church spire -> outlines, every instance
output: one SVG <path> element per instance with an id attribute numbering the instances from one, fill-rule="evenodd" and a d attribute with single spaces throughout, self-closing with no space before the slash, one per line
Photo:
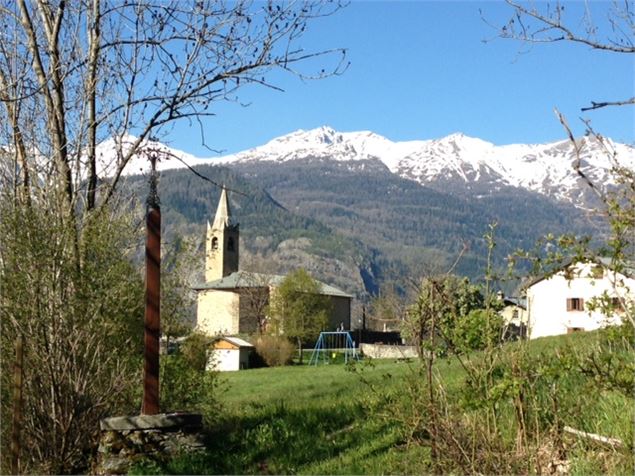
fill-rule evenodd
<path id="1" fill-rule="evenodd" d="M 231 213 L 226 189 L 224 185 L 222 187 L 221 193 L 214 220 L 212 227 L 214 229 L 219 230 L 232 225 L 231 220 Z"/>
<path id="2" fill-rule="evenodd" d="M 213 224 L 207 223 L 206 251 L 205 272 L 205 278 L 207 282 L 223 278 L 234 272 L 238 271 L 239 255 L 239 228 L 238 224 L 233 222 L 229 205 L 227 191 L 223 185 Z"/>

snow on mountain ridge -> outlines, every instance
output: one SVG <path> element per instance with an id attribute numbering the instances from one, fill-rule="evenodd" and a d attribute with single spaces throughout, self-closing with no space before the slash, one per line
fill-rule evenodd
<path id="1" fill-rule="evenodd" d="M 169 155 L 177 156 L 191 166 L 202 164 L 221 164 L 228 165 L 261 161 L 281 163 L 301 159 L 312 159 L 342 161 L 379 160 L 393 173 L 422 184 L 430 184 L 445 180 L 458 180 L 468 184 L 478 182 L 494 188 L 504 185 L 519 187 L 562 200 L 576 203 L 580 194 L 579 178 L 573 168 L 576 157 L 572 144 L 567 140 L 544 144 L 515 144 L 498 146 L 486 141 L 457 133 L 438 139 L 395 142 L 370 131 L 339 132 L 327 126 L 310 130 L 299 130 L 272 140 L 261 146 L 231 155 L 215 158 L 198 158 L 184 152 L 168 148 L 161 144 L 153 144 L 165 148 Z M 588 137 L 578 139 L 582 169 L 594 182 L 605 185 L 614 183 L 610 171 L 614 164 L 611 155 L 604 150 L 615 151 L 621 165 L 635 170 L 635 148 L 603 139 L 602 143 Z M 147 160 L 135 158 L 125 173 L 137 173 L 148 170 Z M 183 163 L 173 158 L 159 164 L 159 170 L 186 167 Z"/>

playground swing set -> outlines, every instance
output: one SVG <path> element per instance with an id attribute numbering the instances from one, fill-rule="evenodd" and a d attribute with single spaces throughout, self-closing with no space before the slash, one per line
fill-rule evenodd
<path id="1" fill-rule="evenodd" d="M 328 364 L 333 362 L 337 358 L 338 354 L 343 354 L 345 364 L 353 360 L 359 360 L 359 356 L 355 347 L 355 344 L 348 332 L 342 331 L 335 331 L 331 332 L 321 332 L 315 346 L 310 360 L 308 365 Z"/>

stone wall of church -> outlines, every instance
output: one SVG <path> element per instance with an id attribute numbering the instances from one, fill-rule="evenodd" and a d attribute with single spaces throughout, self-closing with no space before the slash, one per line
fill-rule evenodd
<path id="1" fill-rule="evenodd" d="M 197 327 L 199 331 L 211 336 L 216 335 L 236 335 L 239 331 L 239 312 L 240 302 L 239 295 L 233 291 L 215 290 L 202 290 L 198 292 Z"/>

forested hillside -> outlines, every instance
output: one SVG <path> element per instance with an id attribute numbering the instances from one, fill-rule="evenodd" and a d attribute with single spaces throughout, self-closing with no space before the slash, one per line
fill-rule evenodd
<path id="1" fill-rule="evenodd" d="M 234 216 L 241 226 L 241 268 L 284 273 L 302 265 L 318 277 L 361 297 L 376 293 L 382 284 L 447 270 L 465 248 L 455 272 L 475 278 L 483 275 L 486 253 L 483 235 L 491 223 L 497 223 L 496 263 L 502 268 L 505 256 L 519 248 L 530 248 L 540 236 L 550 233 L 575 232 L 584 233 L 588 221 L 579 210 L 536 194 L 510 187 L 501 188 L 494 193 L 466 189 L 452 194 L 442 192 L 392 174 L 377 159 L 349 163 L 308 159 L 283 164 L 253 163 L 232 164 L 231 168 L 216 166 L 198 166 L 196 170 L 217 184 L 223 184 L 237 192 L 230 193 Z M 175 235 L 204 237 L 206 221 L 213 217 L 219 196 L 219 188 L 188 170 L 171 170 L 162 172 L 160 187 L 166 241 Z M 138 176 L 127 179 L 129 189 L 142 199 L 145 178 Z M 202 272 L 203 254 L 200 258 Z"/>

